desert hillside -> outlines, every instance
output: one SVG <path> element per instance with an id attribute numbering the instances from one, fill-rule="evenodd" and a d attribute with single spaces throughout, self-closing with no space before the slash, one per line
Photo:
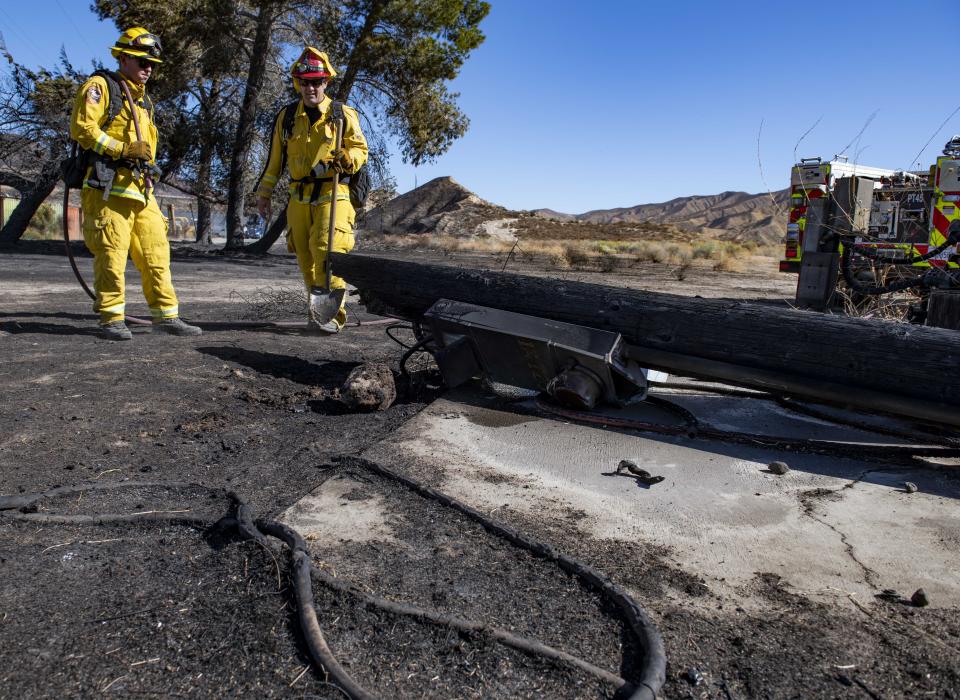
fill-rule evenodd
<path id="1" fill-rule="evenodd" d="M 544 209 L 529 211 L 512 211 L 485 201 L 449 177 L 441 177 L 430 181 L 367 212 L 360 222 L 361 228 L 386 234 L 414 234 L 431 232 L 440 235 L 467 236 L 483 234 L 494 235 L 512 233 L 539 238 L 614 238 L 659 236 L 684 239 L 707 238 L 744 242 L 773 243 L 784 235 L 787 191 L 757 194 L 726 192 L 714 195 L 681 197 L 667 202 L 571 214 Z"/>
<path id="2" fill-rule="evenodd" d="M 783 236 L 785 229 L 785 210 L 789 194 L 786 189 L 773 193 L 750 194 L 742 192 L 725 192 L 714 195 L 681 197 L 662 203 L 637 205 L 633 207 L 591 211 L 563 218 L 592 223 L 629 223 L 644 222 L 674 225 L 682 229 L 727 240 L 755 240 L 759 242 L 774 242 Z M 548 210 L 538 210 L 537 214 L 547 218 L 556 217 L 555 213 Z"/>
<path id="3" fill-rule="evenodd" d="M 430 181 L 365 213 L 360 222 L 362 229 L 389 234 L 408 234 L 431 233 L 458 236 L 473 235 L 485 232 L 489 222 L 515 218 L 517 214 L 483 200 L 450 177 L 441 177 Z"/>

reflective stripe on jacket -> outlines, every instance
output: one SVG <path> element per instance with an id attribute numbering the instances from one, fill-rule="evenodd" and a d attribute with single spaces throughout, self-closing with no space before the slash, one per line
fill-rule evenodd
<path id="1" fill-rule="evenodd" d="M 125 99 L 118 114 L 108 126 L 105 131 L 101 128 L 108 116 L 109 92 L 106 79 L 101 76 L 93 76 L 82 85 L 75 98 L 71 121 L 71 136 L 83 148 L 110 159 L 119 159 L 125 144 L 138 140 L 130 108 Z M 143 140 L 150 144 L 154 163 L 157 151 L 158 133 L 151 114 L 144 104 L 145 86 L 126 80 L 135 103 Z M 145 202 L 145 182 L 139 174 L 125 167 L 119 167 L 112 185 L 110 195 Z M 90 187 L 85 183 L 84 188 Z"/>
<path id="2" fill-rule="evenodd" d="M 314 184 L 295 182 L 309 177 L 314 166 L 321 161 L 329 161 L 335 148 L 335 125 L 329 117 L 333 100 L 326 95 L 318 106 L 321 116 L 312 126 L 301 99 L 296 106 L 296 113 L 291 132 L 286 144 L 286 165 L 291 178 L 290 194 L 299 201 L 310 202 Z M 278 114 L 272 130 L 270 152 L 257 191 L 258 197 L 270 198 L 281 175 L 283 160 L 283 117 L 287 107 Z M 357 113 L 353 108 L 343 105 L 344 122 L 343 146 L 350 155 L 355 173 L 367 160 L 368 147 L 361 130 Z"/>

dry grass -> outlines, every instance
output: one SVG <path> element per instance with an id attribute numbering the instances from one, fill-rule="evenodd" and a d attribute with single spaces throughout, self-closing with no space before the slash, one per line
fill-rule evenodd
<path id="1" fill-rule="evenodd" d="M 633 240 L 678 238 L 684 240 L 691 238 L 692 234 L 682 231 L 674 226 L 647 222 L 588 223 L 575 221 L 558 221 L 535 216 L 521 216 L 513 225 L 516 232 L 524 241 L 539 240 L 598 241 L 628 241 Z"/>
<path id="2" fill-rule="evenodd" d="M 671 273 L 679 280 L 685 279 L 698 260 L 707 263 L 714 271 L 737 272 L 747 268 L 749 258 L 756 255 L 779 256 L 778 246 L 764 246 L 752 241 L 738 242 L 713 239 L 698 240 L 695 235 L 666 226 L 651 224 L 589 224 L 543 220 L 537 217 L 522 217 L 517 223 L 518 244 L 491 236 L 458 236 L 423 234 L 379 234 L 365 231 L 363 240 L 374 247 L 384 249 L 421 249 L 434 251 L 502 255 L 510 254 L 525 261 L 542 262 L 555 269 L 596 270 L 609 273 L 621 269 L 649 263 L 671 265 Z"/>
<path id="3" fill-rule="evenodd" d="M 567 243 L 565 247 L 566 256 L 570 266 L 576 268 L 583 268 L 591 262 L 592 257 L 588 250 L 586 245 L 578 243 Z"/>
<path id="4" fill-rule="evenodd" d="M 400 250 L 413 249 L 423 249 L 450 252 L 483 253 L 506 253 L 512 247 L 512 243 L 486 235 L 463 237 L 443 235 L 419 234 L 383 234 L 365 231 L 362 239 L 365 244 L 372 244 L 375 248 Z"/>
<path id="5" fill-rule="evenodd" d="M 918 297 L 909 291 L 890 294 L 874 295 L 864 295 L 855 293 L 845 285 L 842 280 L 835 292 L 835 300 L 839 301 L 845 314 L 852 317 L 867 318 L 872 318 L 896 322 L 907 322 L 912 307 L 918 303 Z M 913 271 L 904 272 L 894 269 L 890 275 L 878 281 L 884 285 L 896 279 L 914 275 Z"/>
<path id="6" fill-rule="evenodd" d="M 895 295 L 883 295 L 870 297 L 865 300 L 858 299 L 850 294 L 848 290 L 843 290 L 838 288 L 835 292 L 841 303 L 845 315 L 851 317 L 879 319 L 896 322 L 907 322 L 909 311 L 913 300 Z"/>
<path id="7" fill-rule="evenodd" d="M 716 241 L 709 240 L 696 243 L 692 248 L 691 252 L 693 259 L 713 259 L 718 253 L 720 249 Z"/>
<path id="8" fill-rule="evenodd" d="M 713 265 L 712 270 L 719 272 L 739 272 L 743 269 L 740 261 L 728 254 L 722 254 Z"/>

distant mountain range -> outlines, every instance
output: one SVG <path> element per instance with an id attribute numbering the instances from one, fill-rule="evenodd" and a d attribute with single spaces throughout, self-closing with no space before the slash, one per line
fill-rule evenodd
<path id="1" fill-rule="evenodd" d="M 595 210 L 575 215 L 561 213 L 546 209 L 533 210 L 535 215 L 550 219 L 596 223 L 635 223 L 644 222 L 675 225 L 679 228 L 705 236 L 734 240 L 754 240 L 773 243 L 784 236 L 789 191 L 785 189 L 771 193 L 753 194 L 729 191 L 714 195 L 679 197 L 666 202 L 603 210 Z"/>
<path id="2" fill-rule="evenodd" d="M 788 191 L 783 190 L 772 193 L 752 194 L 741 192 L 725 192 L 715 195 L 680 197 L 667 202 L 571 214 L 545 209 L 521 212 L 509 210 L 485 201 L 449 177 L 441 177 L 430 181 L 365 213 L 360 223 L 363 228 L 388 233 L 434 233 L 444 235 L 474 235 L 509 226 L 510 221 L 532 215 L 541 219 L 592 224 L 632 224 L 643 223 L 667 225 L 701 236 L 731 240 L 778 241 L 785 234 Z"/>

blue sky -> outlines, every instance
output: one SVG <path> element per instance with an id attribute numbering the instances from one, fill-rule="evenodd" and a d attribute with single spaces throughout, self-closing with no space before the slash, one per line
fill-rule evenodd
<path id="1" fill-rule="evenodd" d="M 955 1 L 811 3 L 675 1 L 671 2 L 492 0 L 493 8 L 483 27 L 488 39 L 470 58 L 452 88 L 461 93 L 460 104 L 471 120 L 471 131 L 435 163 L 414 169 L 394 158 L 392 166 L 401 192 L 441 175 L 450 175 L 483 198 L 516 209 L 547 207 L 571 213 L 669 200 L 674 197 L 737 190 L 755 192 L 786 187 L 794 157 L 830 156 L 847 147 L 851 160 L 888 168 L 927 167 L 951 135 L 960 131 L 960 98 L 953 84 L 955 42 L 941 31 L 955 22 Z M 50 60 L 63 44 L 76 66 L 87 66 L 94 57 L 104 58 L 118 31 L 110 24 L 97 22 L 86 0 L 35 0 L 0 5 L 0 30 L 17 59 L 31 65 Z M 763 174 L 758 162 L 758 134 Z"/>

